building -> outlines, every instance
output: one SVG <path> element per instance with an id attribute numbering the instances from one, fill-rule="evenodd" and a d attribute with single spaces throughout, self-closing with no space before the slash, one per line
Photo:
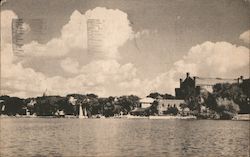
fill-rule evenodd
<path id="1" fill-rule="evenodd" d="M 140 108 L 148 108 L 152 105 L 155 100 L 156 99 L 150 98 L 147 97 L 147 98 L 140 99 L 139 104 L 140 102 Z"/>
<path id="2" fill-rule="evenodd" d="M 240 113 L 245 113 L 250 114 L 250 79 L 244 79 L 242 83 L 241 82 L 240 87 L 245 95 L 246 95 L 246 104 L 243 106 L 241 106 L 241 110 Z"/>
<path id="3" fill-rule="evenodd" d="M 144 116 L 148 115 L 149 108 L 151 107 L 155 100 L 156 99 L 150 98 L 142 98 L 144 99 L 140 99 L 139 104 L 139 106 L 138 106 L 133 110 L 129 113 L 132 115 L 140 116 Z"/>
<path id="4" fill-rule="evenodd" d="M 197 87 L 201 89 L 204 89 L 210 92 L 210 93 L 213 92 L 213 86 L 216 84 L 223 83 L 227 83 L 231 84 L 236 83 L 242 83 L 243 79 L 242 75 L 240 78 L 236 79 L 229 79 L 213 78 L 206 78 L 194 77 L 195 79 L 195 85 L 196 89 Z"/>
<path id="5" fill-rule="evenodd" d="M 181 105 L 182 104 L 186 103 L 185 102 L 184 100 L 170 99 L 160 99 L 159 101 L 158 99 L 158 104 L 157 108 L 158 112 L 159 115 L 163 115 L 168 109 L 173 108 L 177 108 L 179 112 L 180 111 L 182 110 Z"/>
<path id="6" fill-rule="evenodd" d="M 177 99 L 184 99 L 190 95 L 192 95 L 195 91 L 195 78 L 191 78 L 189 74 L 189 73 L 186 74 L 186 78 L 185 80 L 181 79 L 180 80 L 180 86 L 179 88 L 175 88 L 175 95 Z"/>
<path id="7" fill-rule="evenodd" d="M 243 81 L 240 85 L 240 86 L 245 94 L 246 94 L 250 101 L 250 79 L 243 79 Z"/>
<path id="8" fill-rule="evenodd" d="M 196 94 L 200 93 L 201 90 L 205 90 L 211 92 L 213 91 L 213 87 L 215 84 L 222 83 L 230 83 L 228 84 L 236 83 L 240 84 L 243 82 L 243 78 L 242 76 L 236 79 L 232 79 L 214 78 L 205 78 L 194 76 L 196 77 L 190 77 L 190 73 L 186 73 L 186 77 L 185 80 L 180 79 L 180 86 L 179 88 L 175 88 L 175 94 L 177 99 L 184 99 L 192 95 L 196 95 Z"/>

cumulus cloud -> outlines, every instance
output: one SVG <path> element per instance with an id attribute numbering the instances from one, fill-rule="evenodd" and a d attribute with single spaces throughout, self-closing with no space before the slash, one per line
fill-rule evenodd
<path id="1" fill-rule="evenodd" d="M 30 67 L 24 67 L 21 59 L 17 60 L 12 50 L 11 41 L 11 18 L 17 18 L 15 13 L 11 11 L 1 11 L 1 18 L 1 35 L 1 66 L 2 70 L 1 75 L 1 94 L 6 94 L 23 97 L 42 95 L 46 88 L 49 94 L 65 95 L 71 93 L 95 93 L 101 96 L 131 94 L 136 94 L 140 96 L 145 96 L 152 92 L 156 91 L 164 93 L 166 92 L 174 94 L 174 88 L 178 87 L 179 83 L 179 78 L 188 71 L 194 75 L 209 77 L 227 77 L 234 78 L 239 77 L 234 75 L 236 71 L 241 71 L 245 72 L 249 65 L 248 48 L 241 46 L 237 46 L 227 42 L 206 42 L 192 47 L 185 56 L 175 62 L 170 70 L 160 74 L 151 80 L 144 78 L 138 78 L 136 67 L 131 63 L 119 64 L 119 47 L 131 38 L 132 29 L 127 18 L 127 14 L 119 10 L 114 10 L 102 8 L 96 8 L 83 14 L 77 11 L 73 12 L 68 23 L 62 27 L 60 38 L 51 39 L 47 44 L 41 44 L 36 41 L 33 41 L 23 47 L 25 55 L 30 56 L 39 56 L 56 57 L 61 56 L 60 65 L 64 71 L 73 75 L 70 77 L 54 76 L 48 77 L 46 74 L 36 71 Z M 99 19 L 103 22 L 101 27 L 105 27 L 105 31 L 101 32 L 103 39 L 101 52 L 96 55 L 92 54 L 97 57 L 89 59 L 88 63 L 82 65 L 80 61 L 70 55 L 71 50 L 76 48 L 82 50 L 85 54 L 88 47 L 87 40 L 87 19 Z M 151 32 L 146 30 L 136 34 L 139 36 L 146 35 Z M 95 52 L 89 51 L 89 53 L 97 53 Z M 67 54 L 67 58 L 62 56 Z M 248 76 L 244 72 L 243 75 Z"/>
<path id="2" fill-rule="evenodd" d="M 86 49 L 87 45 L 87 28 L 86 19 L 84 15 L 83 15 L 78 11 L 74 11 L 70 17 L 69 21 L 66 25 L 65 24 L 61 30 L 61 36 L 58 38 L 54 38 L 49 41 L 45 44 L 41 44 L 37 41 L 32 41 L 31 43 L 23 45 L 22 48 L 25 56 L 39 56 L 56 57 L 63 56 L 70 52 L 70 50 L 75 49 L 82 49 L 80 50 Z"/>
<path id="3" fill-rule="evenodd" d="M 79 62 L 75 60 L 70 58 L 65 58 L 67 59 L 62 60 L 60 64 L 63 69 L 67 72 L 72 73 L 77 73 L 79 72 L 78 67 L 79 69 Z"/>
<path id="4" fill-rule="evenodd" d="M 146 78 L 143 79 L 137 78 L 132 79 L 132 80 L 120 82 L 118 85 L 121 89 L 125 90 L 128 94 L 135 94 L 141 97 L 145 97 L 146 96 L 150 93 L 152 92 L 169 93 L 174 95 L 174 90 L 177 86 L 178 88 L 178 83 L 177 72 L 173 70 L 171 70 L 157 75 L 154 79 L 150 80 Z"/>
<path id="5" fill-rule="evenodd" d="M 237 46 L 227 42 L 217 42 L 215 43 L 207 41 L 199 45 L 193 46 L 183 58 L 175 62 L 172 68 L 168 71 L 159 75 L 154 79 L 147 83 L 151 90 L 166 92 L 174 94 L 174 88 L 179 87 L 179 78 L 183 77 L 186 72 L 190 72 L 193 76 L 208 77 L 234 78 L 240 77 L 235 75 L 238 71 L 242 75 L 247 77 L 248 75 L 247 71 L 249 64 L 249 49 L 245 47 L 241 46 Z"/>
<path id="6" fill-rule="evenodd" d="M 186 72 L 190 72 L 192 76 L 209 77 L 234 78 L 240 77 L 235 74 L 238 72 L 243 76 L 248 77 L 249 59 L 249 49 L 245 47 L 241 46 L 237 46 L 227 42 L 210 42 L 208 41 L 201 44 L 194 46 L 188 51 L 187 55 L 183 56 L 180 60 L 176 61 L 171 69 L 158 75 L 152 80 L 146 79 L 141 79 L 135 78 L 131 80 L 127 81 L 120 82 L 119 85 L 120 88 L 125 89 L 130 93 L 137 94 L 141 96 L 145 96 L 152 92 L 169 93 L 175 95 L 174 89 L 179 87 L 179 78 L 184 78 L 186 73 Z"/>
<path id="7" fill-rule="evenodd" d="M 119 64 L 116 60 L 96 60 L 82 67 L 81 71 L 86 77 L 87 75 L 89 80 L 93 80 L 97 82 L 95 83 L 106 83 L 110 82 L 112 83 L 117 82 L 115 83 L 125 80 L 130 80 L 136 76 L 136 68 L 132 65 L 134 64 L 128 63 L 123 65 Z"/>
<path id="8" fill-rule="evenodd" d="M 118 55 L 118 48 L 128 40 L 132 29 L 129 25 L 126 13 L 124 13 L 118 10 L 109 10 L 102 7 L 87 11 L 84 15 L 76 11 L 71 15 L 70 20 L 61 30 L 61 37 L 52 39 L 47 44 L 41 44 L 36 41 L 27 44 L 22 47 L 25 55 L 28 56 L 37 56 L 56 57 L 64 55 L 70 52 L 71 49 L 87 49 L 87 28 L 86 24 L 87 18 L 102 19 L 105 21 L 104 26 L 106 30 L 103 37 L 107 42 L 103 43 L 103 48 L 102 52 L 104 57 L 93 58 L 88 64 L 81 66 L 78 61 L 70 57 L 61 60 L 60 65 L 67 73 L 78 74 L 68 78 L 60 76 L 47 77 L 44 73 L 38 72 L 31 68 L 24 67 L 21 60 L 16 60 L 17 57 L 13 54 L 11 43 L 11 20 L 14 18 L 18 18 L 13 11 L 7 11 L 1 12 L 1 25 L 1 31 L 6 33 L 1 34 L 1 56 L 2 54 L 1 65 L 2 70 L 1 77 L 2 84 L 1 87 L 1 93 L 13 96 L 27 97 L 41 95 L 46 88 L 49 94 L 54 94 L 65 95 L 69 93 L 81 93 L 92 92 L 106 96 L 112 93 L 114 94 L 121 89 L 111 87 L 119 82 L 131 80 L 136 74 L 136 68 L 130 63 L 122 65 L 116 60 Z M 27 29 L 28 30 L 28 25 L 25 25 Z"/>
<path id="9" fill-rule="evenodd" d="M 127 14 L 119 10 L 107 9 L 98 7 L 92 10 L 88 10 L 85 14 L 81 14 L 79 11 L 75 10 L 72 14 L 68 23 L 64 25 L 61 31 L 61 36 L 58 38 L 54 38 L 50 40 L 47 44 L 41 44 L 36 41 L 33 41 L 29 44 L 24 45 L 22 48 L 24 51 L 25 55 L 32 56 L 47 56 L 54 57 L 63 56 L 70 52 L 73 49 L 77 49 L 86 50 L 88 45 L 88 40 L 89 40 L 87 27 L 88 20 L 97 20 L 102 22 L 98 26 L 103 28 L 98 31 L 102 35 L 99 43 L 101 47 L 101 51 L 96 55 L 102 58 L 119 58 L 118 48 L 124 44 L 129 38 L 133 32 L 128 19 L 127 18 Z M 89 48 L 90 53 L 95 53 L 90 49 Z"/>
<path id="10" fill-rule="evenodd" d="M 250 44 L 250 30 L 246 30 L 248 31 L 243 32 L 240 36 L 239 38 L 246 43 Z"/>
<path id="11" fill-rule="evenodd" d="M 100 37 L 102 42 L 100 43 L 102 48 L 102 55 L 107 58 L 117 58 L 119 57 L 118 48 L 124 44 L 131 36 L 133 32 L 129 21 L 127 17 L 127 14 L 117 9 L 115 10 L 98 7 L 94 9 L 87 11 L 85 14 L 88 20 L 98 20 L 98 24 L 93 25 L 96 27 L 100 27 L 98 30 L 101 35 L 101 37 Z"/>
<path id="12" fill-rule="evenodd" d="M 249 64 L 249 59 L 248 57 L 249 53 L 249 49 L 245 47 L 241 46 L 232 45 L 231 43 L 225 42 L 215 42 L 217 43 L 209 42 L 205 42 L 200 45 L 195 46 L 190 49 L 187 55 L 183 57 L 183 59 L 175 63 L 176 69 L 179 72 L 185 72 L 184 69 L 187 70 L 186 69 L 195 74 L 204 76 L 213 77 L 232 77 L 233 75 L 233 71 L 243 68 Z M 188 68 L 183 68 L 186 67 Z"/>

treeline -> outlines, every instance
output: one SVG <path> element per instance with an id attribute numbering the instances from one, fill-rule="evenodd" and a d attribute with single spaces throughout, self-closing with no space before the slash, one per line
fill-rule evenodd
<path id="1" fill-rule="evenodd" d="M 48 96 L 44 95 L 40 97 L 23 99 L 16 97 L 10 97 L 6 95 L 0 97 L 0 114 L 12 116 L 19 115 L 25 115 L 29 111 L 31 115 L 34 114 L 38 116 L 53 116 L 60 111 L 67 115 L 79 115 L 79 105 L 83 105 L 86 110 L 89 117 L 93 115 L 103 115 L 107 117 L 113 116 L 117 114 L 121 114 L 125 115 L 129 113 L 134 109 L 139 106 L 139 96 L 131 95 L 126 96 L 101 98 L 94 94 L 70 94 L 64 97 L 60 96 Z M 249 94 L 245 91 L 237 84 L 229 84 L 217 84 L 213 86 L 213 92 L 211 93 L 203 89 L 191 89 L 188 91 L 188 95 L 185 99 L 185 103 L 181 104 L 182 111 L 178 111 L 176 107 L 171 107 L 163 113 L 176 115 L 188 110 L 188 114 L 196 115 L 198 118 L 211 119 L 230 119 L 238 113 L 246 113 L 250 114 L 250 105 Z M 141 115 L 154 115 L 158 114 L 158 99 L 175 99 L 175 97 L 169 94 L 162 94 L 155 92 L 149 94 L 148 97 L 155 99 L 152 105 Z"/>
<path id="2" fill-rule="evenodd" d="M 116 97 L 100 98 L 97 95 L 93 94 L 81 95 L 83 94 L 70 94 L 64 97 L 58 96 L 44 96 L 33 98 L 22 99 L 17 97 L 0 96 L 0 100 L 3 100 L 0 104 L 1 110 L 1 114 L 12 116 L 17 115 L 25 115 L 27 110 L 29 110 L 30 114 L 34 114 L 38 116 L 53 116 L 59 111 L 63 111 L 67 115 L 79 115 L 79 104 L 85 107 L 87 111 L 87 115 L 90 116 L 98 114 L 101 114 L 107 117 L 112 116 L 120 113 L 127 114 L 136 107 L 139 103 L 139 97 L 132 95 Z M 73 97 L 74 102 L 70 102 Z"/>

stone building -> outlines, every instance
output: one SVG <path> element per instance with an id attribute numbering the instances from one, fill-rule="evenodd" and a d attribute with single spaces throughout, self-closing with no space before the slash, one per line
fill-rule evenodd
<path id="1" fill-rule="evenodd" d="M 184 80 L 180 79 L 180 86 L 179 88 L 175 88 L 175 94 L 177 99 L 184 99 L 192 95 L 194 95 L 199 94 L 201 90 L 205 90 L 211 92 L 213 91 L 213 87 L 215 84 L 222 83 L 230 83 L 228 84 L 236 83 L 240 84 L 243 83 L 243 78 L 242 76 L 236 79 L 232 79 L 214 78 L 205 78 L 194 76 L 196 77 L 191 77 L 189 73 L 186 73 L 186 77 Z"/>

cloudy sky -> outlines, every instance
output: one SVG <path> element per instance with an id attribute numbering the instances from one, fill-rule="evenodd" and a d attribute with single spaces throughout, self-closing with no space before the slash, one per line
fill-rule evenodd
<path id="1" fill-rule="evenodd" d="M 236 78 L 240 76 L 249 77 L 250 12 L 250 2 L 246 0 L 145 0 L 55 0 L 8 0 L 1 5 L 1 94 L 7 94 L 12 96 L 27 97 L 40 96 L 47 88 L 47 94 L 56 95 L 65 95 L 71 93 L 95 93 L 101 96 L 133 94 L 143 97 L 155 91 L 174 94 L 174 88 L 179 86 L 179 78 L 185 77 L 185 72 L 190 72 L 192 76 L 209 77 Z M 15 42 L 17 38 L 12 35 L 19 31 L 13 27 L 13 19 L 22 19 L 23 23 L 17 28 L 22 27 L 22 45 L 18 47 Z M 92 41 L 97 39 L 98 49 L 90 45 Z M 98 25 L 89 24 L 90 19 L 97 21 Z"/>

